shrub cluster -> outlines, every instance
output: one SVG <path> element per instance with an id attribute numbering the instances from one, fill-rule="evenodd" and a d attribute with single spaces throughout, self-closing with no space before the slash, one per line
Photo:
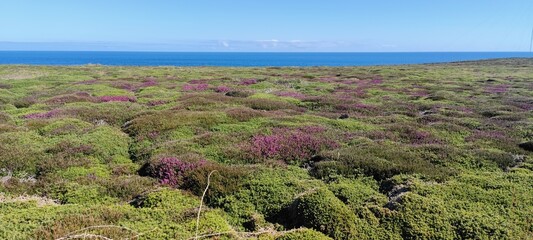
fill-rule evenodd
<path id="1" fill-rule="evenodd" d="M 279 128 L 273 129 L 272 134 L 268 135 L 257 135 L 252 138 L 250 145 L 247 150 L 253 159 L 273 159 L 282 160 L 286 162 L 301 162 L 309 159 L 313 156 L 324 150 L 330 150 L 340 146 L 334 140 L 330 139 L 324 134 L 326 130 L 323 127 L 311 126 L 292 129 L 288 128 Z"/>
<path id="2" fill-rule="evenodd" d="M 88 234 L 100 234 L 113 239 L 140 237 L 144 239 L 188 239 L 194 236 L 199 201 L 207 185 L 207 175 L 213 172 L 200 217 L 199 234 L 229 233 L 212 237 L 231 240 L 242 236 L 236 232 L 268 232 L 252 236 L 263 239 L 528 239 L 532 236 L 533 197 L 531 193 L 532 171 L 531 88 L 532 60 L 515 59 L 435 65 L 345 68 L 316 67 L 305 68 L 209 68 L 73 66 L 0 66 L 0 239 L 58 239 L 71 232 L 95 225 L 112 225 L 116 227 L 82 230 Z"/>
<path id="3" fill-rule="evenodd" d="M 146 171 L 148 175 L 157 179 L 163 184 L 175 187 L 181 184 L 185 175 L 199 167 L 203 166 L 207 163 L 204 159 L 196 162 L 189 162 L 178 159 L 174 157 L 164 157 L 160 159 L 155 163 L 156 164 L 152 163 L 153 166 L 148 166 Z"/>

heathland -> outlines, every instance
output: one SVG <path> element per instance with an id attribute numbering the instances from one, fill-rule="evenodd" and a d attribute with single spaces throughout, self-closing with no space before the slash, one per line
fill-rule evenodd
<path id="1" fill-rule="evenodd" d="M 533 59 L 503 59 L 486 61 L 403 66 L 276 68 L 168 67 L 54 66 L 0 65 L 0 239 L 71 239 L 75 238 L 150 239 L 222 239 L 533 239 Z"/>

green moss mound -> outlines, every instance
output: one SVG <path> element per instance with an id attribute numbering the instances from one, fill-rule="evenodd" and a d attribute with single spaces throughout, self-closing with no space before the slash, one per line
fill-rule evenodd
<path id="1" fill-rule="evenodd" d="M 303 226 L 317 230 L 335 239 L 352 239 L 358 237 L 355 214 L 330 191 L 324 188 L 321 188 L 317 190 L 312 190 L 308 193 L 305 193 L 295 201 L 292 211 L 294 224 L 296 226 Z"/>

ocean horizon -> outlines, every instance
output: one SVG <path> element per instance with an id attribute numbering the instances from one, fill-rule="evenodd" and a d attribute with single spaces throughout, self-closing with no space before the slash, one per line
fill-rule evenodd
<path id="1" fill-rule="evenodd" d="M 298 67 L 321 66 L 369 66 L 440 63 L 507 58 L 533 58 L 533 53 L 527 52 L 154 52 L 98 51 L 0 51 L 0 65 L 79 65 L 96 64 L 114 66 L 209 66 L 232 67 L 272 67 L 291 66 Z"/>

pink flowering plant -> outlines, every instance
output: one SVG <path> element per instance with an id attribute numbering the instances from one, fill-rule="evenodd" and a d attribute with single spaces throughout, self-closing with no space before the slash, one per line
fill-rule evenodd
<path id="1" fill-rule="evenodd" d="M 246 79 L 242 80 L 239 84 L 239 85 L 243 85 L 247 86 L 248 85 L 252 85 L 257 83 L 257 80 L 255 79 Z"/>
<path id="2" fill-rule="evenodd" d="M 310 158 L 323 150 L 336 148 L 339 146 L 337 142 L 329 138 L 325 133 L 325 128 L 317 126 L 307 126 L 293 129 L 287 128 L 275 128 L 270 135 L 266 135 L 262 134 L 254 136 L 251 140 L 249 151 L 252 157 L 256 159 L 273 159 L 282 160 L 286 162 L 291 162 L 295 161 L 299 162 Z"/>
<path id="3" fill-rule="evenodd" d="M 61 110 L 59 109 L 55 109 L 50 111 L 42 113 L 36 113 L 28 114 L 23 117 L 26 119 L 47 119 L 52 118 L 58 116 L 61 112 Z"/>
<path id="4" fill-rule="evenodd" d="M 230 92 L 232 90 L 229 87 L 225 86 L 218 86 L 215 88 L 215 92 L 222 93 Z"/>
<path id="5" fill-rule="evenodd" d="M 504 84 L 500 84 L 498 85 L 494 85 L 486 87 L 485 90 L 486 93 L 496 94 L 501 93 L 506 93 L 510 87 L 510 85 Z"/>
<path id="6" fill-rule="evenodd" d="M 200 84 L 185 84 L 182 88 L 183 91 L 204 91 L 208 89 L 209 87 L 209 85 L 204 83 Z"/>
<path id="7" fill-rule="evenodd" d="M 103 102 L 136 102 L 137 99 L 133 96 L 102 96 L 101 98 L 100 96 L 100 101 Z"/>
<path id="8" fill-rule="evenodd" d="M 141 88 L 155 86 L 159 85 L 158 84 L 158 83 L 155 78 L 151 77 L 149 77 L 145 79 L 146 80 L 142 82 L 139 86 Z"/>
<path id="9" fill-rule="evenodd" d="M 181 182 L 184 176 L 189 172 L 201 166 L 205 165 L 208 161 L 202 160 L 195 162 L 190 162 L 184 161 L 174 157 L 163 157 L 155 167 L 153 174 L 162 184 L 173 186 L 178 186 Z"/>

